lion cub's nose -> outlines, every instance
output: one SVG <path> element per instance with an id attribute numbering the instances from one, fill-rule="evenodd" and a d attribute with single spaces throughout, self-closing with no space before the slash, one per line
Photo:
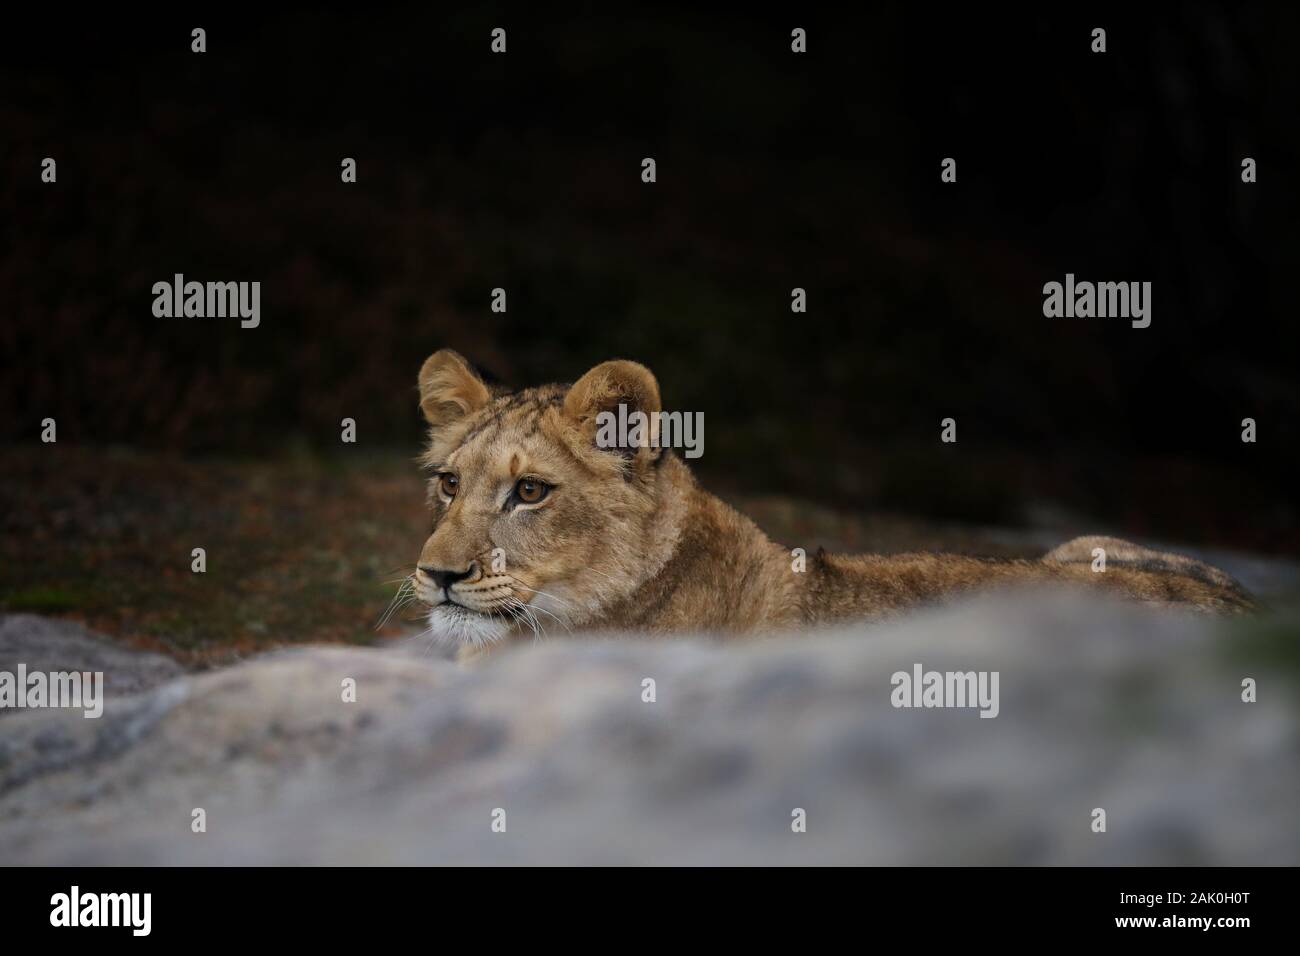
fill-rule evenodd
<path id="1" fill-rule="evenodd" d="M 470 567 L 463 571 L 459 571 L 440 569 L 435 569 L 422 566 L 418 569 L 434 581 L 438 588 L 447 589 L 453 584 L 469 577 L 474 573 L 475 564 L 471 563 Z"/>

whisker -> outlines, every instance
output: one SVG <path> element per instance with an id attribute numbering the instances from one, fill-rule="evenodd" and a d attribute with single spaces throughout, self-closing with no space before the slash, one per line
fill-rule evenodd
<path id="1" fill-rule="evenodd" d="M 519 589 L 531 592 L 549 598 L 562 604 L 569 608 L 573 605 L 557 596 L 537 589 L 529 588 L 520 584 L 515 584 Z"/>
<path id="2" fill-rule="evenodd" d="M 618 583 L 612 576 L 594 567 L 589 566 L 586 570 L 599 574 L 604 577 L 612 583 Z"/>
<path id="3" fill-rule="evenodd" d="M 508 606 L 512 608 L 516 613 L 522 616 L 522 620 L 530 627 L 534 634 L 534 642 L 540 640 L 542 630 L 539 623 L 526 604 L 517 598 L 511 597 L 507 599 L 510 603 Z"/>
<path id="4" fill-rule="evenodd" d="M 525 605 L 533 612 L 540 612 L 546 614 L 566 629 L 571 636 L 573 631 L 566 622 L 556 615 L 544 608 L 538 607 L 534 605 Z"/>
<path id="5" fill-rule="evenodd" d="M 399 587 L 375 626 L 376 631 L 382 629 L 394 613 L 400 608 L 409 603 L 413 596 L 414 586 L 414 579 L 408 576 Z"/>
<path id="6" fill-rule="evenodd" d="M 408 597 L 398 604 L 390 616 L 390 618 L 397 616 L 399 612 L 403 612 L 417 604 L 421 603 L 417 597 L 413 595 Z M 402 616 L 401 620 L 410 620 L 413 618 Z"/>
<path id="7" fill-rule="evenodd" d="M 546 636 L 545 629 L 537 615 L 537 609 L 524 602 L 526 612 L 536 625 L 537 629 L 537 641 Z"/>

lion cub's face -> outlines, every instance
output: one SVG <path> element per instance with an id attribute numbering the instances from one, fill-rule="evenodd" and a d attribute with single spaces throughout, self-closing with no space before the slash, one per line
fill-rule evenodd
<path id="1" fill-rule="evenodd" d="M 430 444 L 421 461 L 429 471 L 428 499 L 433 515 L 433 530 L 422 549 L 414 577 L 417 595 L 428 607 L 431 634 L 460 644 L 485 644 L 516 632 L 553 635 L 585 622 L 639 581 L 638 532 L 656 506 L 652 478 L 655 454 L 650 448 L 626 452 L 595 448 L 595 415 L 621 401 L 658 407 L 658 388 L 648 370 L 629 362 L 603 363 L 570 388 L 557 385 L 494 395 L 458 354 L 445 349 L 428 358 L 420 374 L 421 407 L 430 425 Z"/>

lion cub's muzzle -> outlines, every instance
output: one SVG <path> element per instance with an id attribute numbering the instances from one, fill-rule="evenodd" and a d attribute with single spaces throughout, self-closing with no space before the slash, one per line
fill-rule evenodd
<path id="1" fill-rule="evenodd" d="M 418 566 L 415 577 L 418 595 L 427 603 L 434 605 L 445 603 L 463 603 L 455 599 L 453 589 L 456 585 L 480 579 L 482 575 L 477 561 L 472 561 L 468 568 L 462 570 L 439 568 L 423 565 Z"/>
<path id="2" fill-rule="evenodd" d="M 430 568 L 422 566 L 418 568 L 418 572 L 431 580 L 436 588 L 446 591 L 454 584 L 472 577 L 477 573 L 477 562 L 471 562 L 470 567 L 462 571 Z"/>
<path id="3" fill-rule="evenodd" d="M 427 566 L 418 566 L 415 577 L 417 594 L 422 601 L 432 606 L 447 604 L 456 605 L 476 612 L 487 613 L 496 610 L 504 603 L 508 603 L 513 596 L 513 591 L 508 578 L 501 576 L 484 576 L 479 561 L 474 561 L 464 570 L 435 568 Z"/>

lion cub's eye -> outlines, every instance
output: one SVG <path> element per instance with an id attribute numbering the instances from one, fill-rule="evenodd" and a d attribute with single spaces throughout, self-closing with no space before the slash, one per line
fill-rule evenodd
<path id="1" fill-rule="evenodd" d="M 440 489 L 443 494 L 450 498 L 454 498 L 457 492 L 459 482 L 456 476 L 449 474 L 443 474 L 440 478 Z"/>
<path id="2" fill-rule="evenodd" d="M 531 478 L 522 478 L 517 483 L 514 490 L 517 498 L 521 503 L 531 504 L 539 502 L 546 497 L 550 490 L 550 486 L 540 480 Z"/>

